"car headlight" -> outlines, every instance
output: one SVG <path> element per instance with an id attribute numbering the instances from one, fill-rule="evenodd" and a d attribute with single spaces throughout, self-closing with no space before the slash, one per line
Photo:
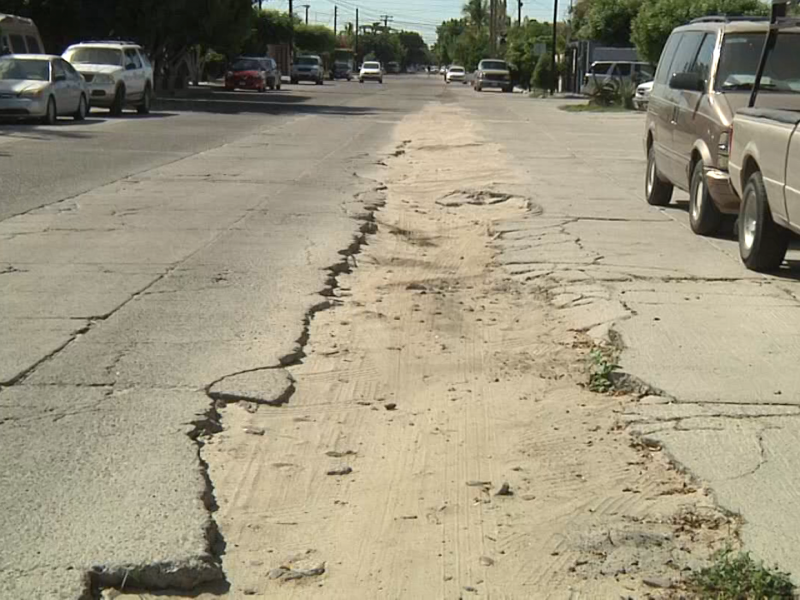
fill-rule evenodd
<path id="1" fill-rule="evenodd" d="M 40 98 L 43 94 L 45 88 L 36 88 L 38 89 L 24 90 L 18 94 L 19 96 L 25 98 Z"/>
<path id="2" fill-rule="evenodd" d="M 112 76 L 105 74 L 97 74 L 94 78 L 93 82 L 99 84 L 103 85 L 108 84 L 113 84 L 114 80 Z"/>

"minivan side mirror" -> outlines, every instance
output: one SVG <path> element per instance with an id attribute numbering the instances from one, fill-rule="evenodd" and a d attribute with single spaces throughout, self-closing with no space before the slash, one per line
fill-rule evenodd
<path id="1" fill-rule="evenodd" d="M 669 83 L 669 88 L 677 90 L 699 92 L 706 92 L 706 83 L 704 79 L 696 73 L 685 72 L 673 74 Z"/>

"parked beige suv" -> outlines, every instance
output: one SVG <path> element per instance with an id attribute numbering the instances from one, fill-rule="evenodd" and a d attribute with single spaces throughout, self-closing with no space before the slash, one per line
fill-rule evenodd
<path id="1" fill-rule="evenodd" d="M 662 54 L 648 106 L 645 140 L 648 163 L 646 175 L 646 197 L 649 204 L 663 206 L 671 201 L 674 186 L 690 193 L 690 223 L 694 233 L 710 236 L 720 228 L 724 214 L 738 215 L 740 201 L 732 187 L 728 167 L 732 123 L 736 111 L 747 106 L 769 24 L 767 20 L 707 17 L 673 30 Z M 762 95 L 761 106 L 768 107 L 785 105 L 785 97 L 781 100 L 768 91 Z"/>

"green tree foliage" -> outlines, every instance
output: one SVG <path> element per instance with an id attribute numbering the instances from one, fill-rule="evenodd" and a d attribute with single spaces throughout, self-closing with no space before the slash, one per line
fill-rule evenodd
<path id="1" fill-rule="evenodd" d="M 579 4 L 580 12 L 576 9 L 578 13 L 577 36 L 581 39 L 598 41 L 604 45 L 625 47 L 631 45 L 631 37 L 632 23 L 638 14 L 644 0 L 585 0 Z M 577 25 L 574 20 L 572 25 Z"/>
<path id="2" fill-rule="evenodd" d="M 514 79 L 523 85 L 527 85 L 531 80 L 534 70 L 539 59 L 536 49 L 537 44 L 544 43 L 548 49 L 552 47 L 552 28 L 550 24 L 539 22 L 535 20 L 526 20 L 521 26 L 513 25 L 508 32 L 505 58 L 511 66 Z"/>
<path id="3" fill-rule="evenodd" d="M 400 31 L 395 34 L 404 48 L 405 52 L 404 60 L 396 62 L 401 62 L 403 66 L 427 64 L 429 62 L 430 54 L 429 48 L 419 33 L 406 31 Z"/>
<path id="4" fill-rule="evenodd" d="M 291 41 L 292 31 L 292 19 L 288 13 L 275 10 L 255 10 L 254 14 L 251 33 L 244 43 L 243 52 L 252 55 L 266 55 L 268 44 L 286 44 Z M 295 24 L 300 24 L 299 19 L 295 18 Z"/>
<path id="5" fill-rule="evenodd" d="M 488 0 L 468 0 L 464 5 L 461 12 L 468 21 L 471 26 L 478 28 L 482 28 L 488 26 L 490 17 L 490 13 Z"/>
<path id="6" fill-rule="evenodd" d="M 455 62 L 455 44 L 459 37 L 466 32 L 469 23 L 464 19 L 452 19 L 442 23 L 437 28 L 437 41 L 434 46 L 433 51 L 440 65 L 446 65 Z"/>
<path id="7" fill-rule="evenodd" d="M 332 29 L 319 25 L 306 25 L 303 23 L 295 25 L 295 45 L 298 50 L 305 52 L 316 54 L 324 54 L 332 52 L 336 47 L 336 37 Z"/>
<path id="8" fill-rule="evenodd" d="M 404 63 L 406 55 L 406 50 L 397 34 L 384 31 L 374 30 L 359 37 L 359 49 L 362 55 L 372 55 L 373 58 L 385 64 L 389 62 L 393 62 Z"/>
<path id="9" fill-rule="evenodd" d="M 541 55 L 538 60 L 533 73 L 531 81 L 531 86 L 536 89 L 545 90 L 551 87 L 553 78 L 552 69 L 552 54 L 548 52 Z"/>
<path id="10" fill-rule="evenodd" d="M 721 14 L 732 16 L 741 15 L 761 15 L 768 14 L 769 8 L 759 0 L 654 0 L 643 5 L 632 26 L 632 39 L 643 59 L 656 64 L 671 32 L 675 27 L 685 24 L 693 19 L 708 15 Z"/>

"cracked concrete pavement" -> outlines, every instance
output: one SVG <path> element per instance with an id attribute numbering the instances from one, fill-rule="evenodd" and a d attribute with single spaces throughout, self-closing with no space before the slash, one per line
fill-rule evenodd
<path id="1" fill-rule="evenodd" d="M 354 94 L 332 86 L 323 93 L 342 94 L 336 108 L 266 120 L 193 155 L 164 157 L 158 165 L 0 222 L 0 325 L 5 343 L 0 348 L 0 482 L 4 491 L 0 500 L 0 598 L 78 598 L 107 586 L 190 589 L 204 582 L 224 580 L 219 558 L 225 543 L 213 522 L 214 493 L 198 451 L 204 437 L 217 429 L 215 401 L 247 400 L 273 402 L 292 392 L 290 377 L 279 368 L 300 356 L 309 317 L 325 300 L 318 295 L 330 286 L 329 270 L 346 268 L 346 250 L 363 234 L 366 200 L 377 184 L 373 154 L 382 147 L 398 116 L 421 107 L 425 97 L 384 93 Z"/>
<path id="2" fill-rule="evenodd" d="M 624 416 L 630 431 L 662 446 L 675 460 L 711 487 L 720 506 L 744 516 L 742 538 L 746 548 L 800 577 L 800 511 L 798 505 L 800 465 L 794 448 L 800 433 L 800 381 L 796 373 L 800 319 L 798 251 L 790 250 L 787 267 L 773 277 L 755 274 L 742 267 L 733 235 L 710 238 L 696 237 L 688 227 L 687 197 L 678 191 L 672 205 L 662 210 L 647 206 L 643 198 L 644 154 L 642 148 L 643 116 L 639 114 L 571 114 L 558 110 L 559 101 L 497 103 L 496 98 L 466 98 L 476 120 L 484 124 L 487 140 L 500 142 L 525 174 L 519 182 L 494 182 L 497 188 L 529 196 L 540 209 L 539 214 L 497 224 L 494 232 L 501 251 L 495 261 L 559 309 L 558 315 L 571 330 L 589 335 L 595 343 L 622 346 L 620 364 L 631 385 L 638 386 L 645 397 Z M 490 115 L 483 106 L 492 101 L 495 109 Z"/>

